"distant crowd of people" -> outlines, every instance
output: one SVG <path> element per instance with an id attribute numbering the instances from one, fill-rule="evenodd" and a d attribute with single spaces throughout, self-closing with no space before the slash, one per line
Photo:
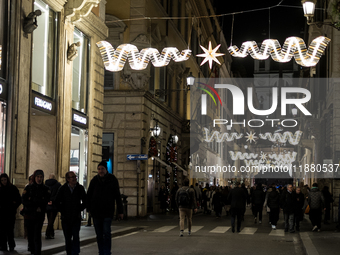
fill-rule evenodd
<path id="1" fill-rule="evenodd" d="M 254 223 L 262 224 L 262 212 L 265 210 L 269 215 L 269 223 L 274 231 L 275 230 L 279 219 L 280 211 L 282 211 L 285 224 L 285 232 L 293 233 L 300 230 L 300 222 L 304 219 L 304 214 L 308 214 L 312 225 L 312 231 L 321 231 L 322 214 L 324 213 L 324 224 L 329 224 L 331 207 L 331 203 L 333 203 L 333 196 L 329 191 L 329 187 L 325 186 L 320 192 L 317 182 L 313 184 L 311 189 L 306 185 L 302 188 L 298 187 L 294 190 L 291 184 L 277 187 L 275 184 L 269 186 L 265 186 L 259 183 L 251 188 L 237 182 L 233 185 L 222 187 L 210 186 L 207 183 L 203 189 L 198 183 L 189 187 L 189 180 L 185 179 L 183 188 L 177 189 L 173 188 L 171 192 L 171 204 L 174 211 L 179 207 L 180 223 L 180 236 L 183 236 L 184 224 L 184 219 L 187 218 L 189 235 L 191 234 L 192 218 L 192 213 L 201 207 L 204 214 L 211 214 L 213 210 L 217 218 L 221 218 L 223 209 L 225 210 L 227 216 L 231 215 L 231 224 L 232 232 L 240 232 L 242 223 L 247 206 L 250 206 L 254 217 Z M 340 222 L 336 227 L 340 232 Z M 167 196 L 163 188 L 164 195 Z M 340 209 L 339 211 L 339 220 L 340 218 Z"/>
<path id="2" fill-rule="evenodd" d="M 65 242 L 65 248 L 67 255 L 76 255 L 80 253 L 80 239 L 79 235 L 82 217 L 81 214 L 86 208 L 88 213 L 92 216 L 97 238 L 98 250 L 100 255 L 107 255 L 111 254 L 111 223 L 114 216 L 115 208 L 115 204 L 117 204 L 117 211 L 119 219 L 123 219 L 123 207 L 117 178 L 108 172 L 106 162 L 102 160 L 97 167 L 98 174 L 91 181 L 87 193 L 82 185 L 78 183 L 77 178 L 75 173 L 71 171 L 66 173 L 65 177 L 66 183 L 62 185 L 56 180 L 53 174 L 49 176 L 50 178 L 44 182 L 44 174 L 43 170 L 37 170 L 29 178 L 29 182 L 26 186 L 21 196 L 16 186 L 11 184 L 7 174 L 0 174 L 1 183 L 0 186 L 0 216 L 2 219 L 0 222 L 0 251 L 14 251 L 16 245 L 14 238 L 14 228 L 17 210 L 22 203 L 24 208 L 19 212 L 24 218 L 25 237 L 28 239 L 28 251 L 35 255 L 41 255 L 42 244 L 41 239 L 42 229 L 46 215 L 48 223 L 45 234 L 45 239 L 54 239 L 54 222 L 58 212 L 61 212 L 61 221 Z"/>

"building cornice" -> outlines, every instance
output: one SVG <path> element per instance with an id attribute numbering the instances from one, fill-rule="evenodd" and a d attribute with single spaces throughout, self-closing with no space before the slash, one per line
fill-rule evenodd
<path id="1" fill-rule="evenodd" d="M 106 25 L 104 23 L 99 17 L 92 13 L 89 13 L 89 15 L 75 22 L 74 21 L 74 25 L 84 33 L 89 36 L 95 34 L 102 40 L 106 39 L 108 36 L 108 29 Z"/>
<path id="2" fill-rule="evenodd" d="M 61 12 L 63 10 L 64 6 L 67 1 L 68 0 L 43 0 L 45 3 L 55 11 L 57 12 Z"/>
<path id="3" fill-rule="evenodd" d="M 79 21 L 83 18 L 89 15 L 93 7 L 97 7 L 100 2 L 100 0 L 68 0 L 65 6 L 65 17 L 72 23 Z"/>

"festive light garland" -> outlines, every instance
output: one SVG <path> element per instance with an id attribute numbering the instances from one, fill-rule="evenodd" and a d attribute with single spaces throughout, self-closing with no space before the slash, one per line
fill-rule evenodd
<path id="1" fill-rule="evenodd" d="M 241 139 L 243 136 L 243 134 L 239 134 L 235 132 L 229 133 L 221 133 L 217 131 L 212 132 L 212 135 L 209 131 L 209 129 L 205 128 L 204 129 L 205 133 L 205 137 L 206 137 L 204 141 L 207 142 L 211 142 L 215 139 L 213 138 L 216 137 L 216 142 L 220 143 L 224 141 L 231 142 L 229 141 L 234 141 L 234 139 Z M 209 132 L 210 134 L 210 139 L 208 136 Z"/>
<path id="2" fill-rule="evenodd" d="M 296 63 L 302 66 L 307 67 L 315 66 L 319 61 L 325 49 L 330 41 L 330 39 L 326 37 L 321 36 L 314 39 L 307 50 L 305 43 L 302 38 L 296 37 L 290 37 L 285 40 L 282 50 L 279 42 L 275 39 L 270 39 L 264 40 L 262 44 L 260 50 L 255 41 L 248 41 L 243 43 L 240 49 L 236 46 L 231 46 L 227 49 L 231 55 L 235 57 L 239 57 L 243 58 L 250 54 L 253 59 L 264 60 L 271 56 L 274 61 L 284 63 L 290 61 L 293 56 L 294 56 Z"/>
<path id="3" fill-rule="evenodd" d="M 258 138 L 265 140 L 269 139 L 268 140 L 274 143 L 277 142 L 284 143 L 288 142 L 293 145 L 297 145 L 300 142 L 303 132 L 299 130 L 298 131 L 297 130 L 293 136 L 292 132 L 287 131 L 282 134 L 280 133 L 273 133 L 267 132 L 264 134 L 260 133 Z M 241 139 L 243 136 L 243 134 L 234 132 L 230 133 L 220 133 L 219 131 L 215 131 L 211 132 L 207 128 L 203 128 L 205 137 L 204 141 L 207 142 L 211 142 L 215 140 L 216 142 L 220 143 L 225 141 L 230 142 L 235 140 L 236 139 Z M 246 140 L 251 142 L 253 141 L 256 143 L 257 136 L 254 135 L 257 133 L 252 133 L 252 130 L 249 134 L 247 131 L 247 136 L 244 137 L 248 139 Z"/>
<path id="4" fill-rule="evenodd" d="M 280 160 L 285 161 L 294 162 L 296 160 L 297 152 L 293 151 L 293 153 L 289 152 L 286 154 L 268 154 L 268 156 L 270 159 L 274 159 L 278 161 Z"/>
<path id="5" fill-rule="evenodd" d="M 143 70 L 147 68 L 149 62 L 151 61 L 155 67 L 160 67 L 167 66 L 172 58 L 176 62 L 180 62 L 188 60 L 191 55 L 191 50 L 187 49 L 180 52 L 177 48 L 173 47 L 168 47 L 163 49 L 161 53 L 155 48 L 147 48 L 143 49 L 139 52 L 136 46 L 129 44 L 120 44 L 115 51 L 111 44 L 105 41 L 100 41 L 96 43 L 99 48 L 104 64 L 106 70 L 113 72 L 121 71 L 125 64 L 128 59 L 131 69 L 136 70 Z"/>
<path id="6" fill-rule="evenodd" d="M 293 136 L 293 133 L 288 131 L 287 131 L 282 134 L 280 133 L 276 133 L 272 134 L 268 132 L 267 132 L 264 134 L 259 134 L 260 139 L 268 140 L 275 143 L 275 142 L 286 143 L 288 139 L 289 144 L 296 145 L 300 142 L 301 137 L 303 133 L 302 131 L 298 130 L 298 132 L 297 130 Z"/>
<path id="7" fill-rule="evenodd" d="M 243 153 L 239 151 L 235 153 L 234 151 L 229 151 L 229 153 L 231 157 L 231 159 L 235 161 L 239 159 L 241 160 L 250 159 L 256 159 L 258 156 L 258 154 L 250 153 Z"/>

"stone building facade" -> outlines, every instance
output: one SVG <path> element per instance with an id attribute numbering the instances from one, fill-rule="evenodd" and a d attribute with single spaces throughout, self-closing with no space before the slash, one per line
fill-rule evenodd
<path id="1" fill-rule="evenodd" d="M 9 32 L 7 53 L 8 57 L 7 64 L 8 76 L 7 83 L 8 89 L 6 129 L 5 164 L 4 172 L 8 173 L 12 181 L 22 191 L 28 181 L 28 177 L 37 169 L 45 170 L 45 180 L 53 173 L 62 184 L 66 172 L 72 170 L 77 173 L 79 182 L 87 188 L 89 181 L 96 173 L 96 168 L 102 157 L 102 144 L 104 83 L 104 72 L 102 59 L 95 43 L 104 39 L 108 36 L 108 30 L 105 24 L 105 0 L 41 0 L 16 1 L 8 0 L 8 6 Z M 23 222 L 22 216 L 18 215 L 17 224 L 17 234 L 23 235 Z"/>
<path id="2" fill-rule="evenodd" d="M 192 55 L 187 61 L 177 63 L 171 60 L 168 66 L 154 68 L 150 62 L 146 69 L 138 71 L 134 70 L 126 63 L 123 70 L 119 72 L 113 72 L 105 71 L 104 118 L 104 135 L 108 140 L 103 139 L 103 146 L 108 144 L 112 162 L 112 171 L 117 177 L 120 183 L 121 192 L 128 196 L 128 216 L 142 216 L 150 212 L 160 212 L 161 208 L 158 199 L 158 193 L 162 185 L 166 187 L 170 196 L 172 188 L 176 182 L 181 187 L 183 178 L 190 177 L 188 169 L 191 155 L 190 148 L 190 100 L 191 94 L 186 83 L 186 78 L 191 72 L 194 77 L 208 77 L 212 74 L 207 64 L 201 67 L 199 65 L 202 59 L 195 57 L 200 51 L 199 45 L 207 47 L 210 40 L 214 48 L 218 44 L 223 43 L 223 51 L 227 53 L 225 40 L 217 19 L 213 17 L 214 23 L 207 19 L 194 18 L 215 13 L 210 1 L 179 1 L 133 0 L 118 7 L 114 2 L 108 2 L 106 8 L 106 24 L 109 29 L 109 36 L 106 41 L 110 43 L 115 50 L 121 44 L 130 43 L 136 46 L 139 50 L 152 47 L 160 51 L 166 47 L 175 47 L 180 51 L 190 48 Z M 230 75 L 230 55 L 219 59 L 222 65 L 216 67 L 221 75 Z M 126 156 L 136 154 L 149 154 L 148 160 L 135 161 L 130 159 Z M 156 123 L 161 129 L 159 136 L 155 137 L 154 131 Z M 177 150 L 176 159 L 171 158 L 169 154 Z M 149 19 L 143 17 L 164 17 L 165 19 Z M 173 144 L 173 139 L 177 134 L 178 140 L 177 144 Z M 170 17 L 183 17 L 177 20 Z M 152 152 L 155 148 L 156 153 Z"/>

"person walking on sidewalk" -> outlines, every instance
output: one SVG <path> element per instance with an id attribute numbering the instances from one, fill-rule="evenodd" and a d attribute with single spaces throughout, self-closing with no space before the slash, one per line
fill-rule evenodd
<path id="1" fill-rule="evenodd" d="M 188 231 L 188 235 L 191 235 L 192 220 L 192 216 L 193 210 L 197 213 L 197 205 L 195 197 L 195 192 L 193 188 L 189 188 L 189 179 L 185 178 L 183 183 L 184 185 L 177 191 L 176 196 L 177 207 L 179 208 L 180 224 L 180 237 L 183 237 L 185 216 L 187 219 Z"/>
<path id="2" fill-rule="evenodd" d="M 303 219 L 304 215 L 304 209 L 303 211 L 305 199 L 304 195 L 301 191 L 301 187 L 297 187 L 295 193 L 295 204 L 294 217 L 295 227 L 296 231 L 300 231 L 300 223 Z"/>
<path id="3" fill-rule="evenodd" d="M 237 232 L 240 232 L 242 219 L 245 211 L 246 203 L 246 196 L 247 196 L 243 189 L 240 187 L 240 183 L 236 182 L 235 187 L 229 193 L 228 198 L 231 202 L 231 209 L 230 207 L 231 215 L 231 219 L 232 231 L 234 234 L 235 230 L 235 222 L 237 216 Z"/>
<path id="4" fill-rule="evenodd" d="M 97 169 L 98 173 L 91 181 L 88 190 L 87 197 L 87 201 L 88 211 L 92 216 L 96 234 L 99 253 L 99 255 L 111 255 L 111 225 L 115 210 L 115 203 L 117 203 L 117 209 L 119 218 L 123 220 L 123 206 L 120 192 L 119 185 L 117 178 L 112 174 L 108 173 L 107 169 L 107 165 L 106 161 L 101 161 L 98 165 Z"/>
<path id="5" fill-rule="evenodd" d="M 16 217 L 17 209 L 21 203 L 21 197 L 18 188 L 10 182 L 9 178 L 7 174 L 4 173 L 0 175 L 0 236 L 0 251 L 7 251 L 7 243 L 9 247 L 9 251 L 13 251 L 16 245 L 14 239 L 14 229 Z"/>
<path id="6" fill-rule="evenodd" d="M 324 205 L 324 198 L 322 194 L 319 190 L 318 185 L 317 183 L 314 183 L 310 192 L 309 193 L 308 200 L 308 204 L 310 208 L 309 215 L 309 217 L 313 226 L 312 230 L 313 232 L 322 230 L 321 229 L 322 213 L 322 210 L 326 210 L 325 206 Z"/>
<path id="7" fill-rule="evenodd" d="M 285 232 L 295 233 L 294 226 L 294 216 L 295 204 L 296 198 L 295 200 L 295 195 L 293 192 L 293 188 L 291 184 L 288 184 L 287 186 L 287 190 L 284 190 L 281 196 L 281 208 L 283 209 L 285 224 Z"/>
<path id="8" fill-rule="evenodd" d="M 279 218 L 280 208 L 280 196 L 279 192 L 276 188 L 275 185 L 272 185 L 270 192 L 268 192 L 267 202 L 267 206 L 270 208 L 269 217 L 271 226 L 272 224 L 272 229 L 276 230 L 276 226 Z"/>
<path id="9" fill-rule="evenodd" d="M 260 183 L 258 183 L 255 190 L 252 194 L 252 204 L 254 216 L 254 223 L 257 223 L 257 213 L 259 216 L 259 223 L 262 223 L 262 215 L 263 207 L 265 199 L 265 192 L 263 191 L 262 184 Z"/>
<path id="10" fill-rule="evenodd" d="M 81 224 L 81 213 L 86 207 L 86 193 L 84 187 L 78 183 L 75 173 L 71 171 L 68 171 L 65 176 L 66 183 L 62 186 L 59 189 L 55 199 L 55 205 L 57 208 L 57 210 L 61 212 L 62 227 L 65 240 L 65 248 L 67 255 L 78 255 L 80 252 L 80 240 L 79 235 Z"/>
<path id="11" fill-rule="evenodd" d="M 49 179 L 45 181 L 45 185 L 50 189 L 51 194 L 50 201 L 49 201 L 47 206 L 46 211 L 48 222 L 48 226 L 47 226 L 45 235 L 45 239 L 54 239 L 54 222 L 58 212 L 56 207 L 54 203 L 55 201 L 56 196 L 61 185 L 56 179 L 54 174 L 50 174 Z"/>
<path id="12" fill-rule="evenodd" d="M 41 241 L 41 234 L 43 223 L 45 219 L 45 215 L 47 203 L 50 201 L 50 191 L 48 187 L 44 185 L 44 171 L 39 169 L 34 172 L 33 177 L 33 183 L 25 187 L 22 197 L 22 201 L 25 208 L 25 212 L 24 213 L 27 220 L 27 226 L 28 244 L 31 254 L 37 255 L 41 255 L 42 242 Z"/>
<path id="13" fill-rule="evenodd" d="M 198 185 L 198 183 L 196 183 L 194 188 L 195 190 L 196 197 L 196 201 L 199 207 L 201 204 L 202 194 L 201 190 Z"/>

